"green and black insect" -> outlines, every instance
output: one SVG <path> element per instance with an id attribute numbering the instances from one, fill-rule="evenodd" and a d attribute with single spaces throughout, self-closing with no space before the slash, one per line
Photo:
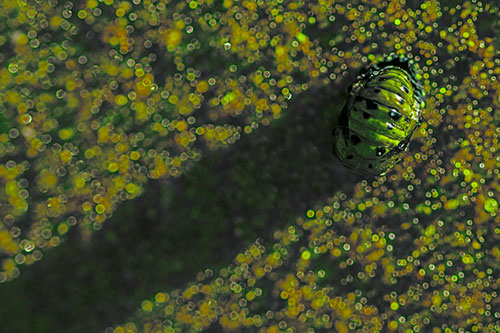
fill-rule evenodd
<path id="1" fill-rule="evenodd" d="M 425 105 L 424 94 L 414 63 L 410 59 L 401 56 L 397 57 L 389 56 L 382 61 L 362 70 L 355 81 L 349 88 L 349 95 L 345 105 L 337 120 L 337 124 L 334 130 L 334 146 L 333 151 L 343 165 L 358 173 L 378 176 L 383 174 L 397 163 L 407 148 L 412 135 L 422 122 L 422 111 Z"/>

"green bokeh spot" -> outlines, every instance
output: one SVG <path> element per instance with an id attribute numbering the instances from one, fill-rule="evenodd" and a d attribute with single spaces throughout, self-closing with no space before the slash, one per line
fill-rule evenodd
<path id="1" fill-rule="evenodd" d="M 490 198 L 485 201 L 484 206 L 485 211 L 492 213 L 496 212 L 498 209 L 498 202 L 494 198 Z"/>

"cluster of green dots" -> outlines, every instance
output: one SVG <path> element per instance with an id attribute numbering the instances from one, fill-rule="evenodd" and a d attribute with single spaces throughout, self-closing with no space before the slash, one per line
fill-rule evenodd
<path id="1" fill-rule="evenodd" d="M 290 45 L 280 39 L 275 45 L 275 59 L 283 64 L 277 72 L 289 70 L 303 79 L 302 89 L 339 82 L 349 71 L 392 51 L 413 56 L 420 65 L 427 101 L 423 124 L 415 136 L 409 154 L 386 176 L 358 182 L 352 195 L 338 193 L 273 235 L 275 240 L 268 245 L 256 242 L 238 254 L 232 264 L 218 272 L 207 269 L 183 289 L 159 293 L 141 303 L 139 316 L 136 320 L 105 330 L 111 332 L 161 331 L 165 332 L 200 331 L 209 327 L 266 332 L 338 331 L 471 332 L 500 330 L 500 306 L 498 295 L 500 284 L 500 217 L 498 203 L 500 199 L 499 115 L 500 97 L 498 40 L 480 25 L 480 19 L 498 20 L 499 9 L 477 1 L 466 1 L 450 8 L 430 0 L 412 8 L 403 1 L 371 1 L 266 2 L 262 1 L 224 1 L 228 14 L 226 30 L 236 34 L 247 28 L 248 22 L 261 20 L 260 32 L 280 28 L 280 38 L 287 36 L 282 29 L 299 29 Z M 265 52 L 266 45 L 231 36 L 226 39 L 232 46 L 239 45 L 240 62 L 253 62 L 273 54 Z M 284 26 L 279 25 L 288 18 L 295 18 Z M 327 35 L 332 31 L 343 31 L 338 35 Z"/>

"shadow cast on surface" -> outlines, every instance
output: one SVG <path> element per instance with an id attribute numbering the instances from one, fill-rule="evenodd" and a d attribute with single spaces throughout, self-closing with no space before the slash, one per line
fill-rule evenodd
<path id="1" fill-rule="evenodd" d="M 95 233 L 89 244 L 83 244 L 75 229 L 62 245 L 46 253 L 41 262 L 23 268 L 19 278 L 0 287 L 0 314 L 2 329 L 9 332 L 59 332 L 63 331 L 78 332 L 98 331 L 126 320 L 139 305 L 140 301 L 153 295 L 156 291 L 182 287 L 186 282 L 195 280 L 198 272 L 210 267 L 215 271 L 231 263 L 236 253 L 260 236 L 266 242 L 272 241 L 272 232 L 285 226 L 339 190 L 348 193 L 359 178 L 342 167 L 331 154 L 331 124 L 334 112 L 341 108 L 345 97 L 344 93 L 333 93 L 323 88 L 309 91 L 293 99 L 285 116 L 247 136 L 226 149 L 205 153 L 205 157 L 176 180 L 148 182 L 142 197 L 120 204 L 113 217 L 106 222 L 103 229 Z"/>

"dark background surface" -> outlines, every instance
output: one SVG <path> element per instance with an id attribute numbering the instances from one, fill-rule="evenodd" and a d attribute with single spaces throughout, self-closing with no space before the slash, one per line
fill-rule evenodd
<path id="1" fill-rule="evenodd" d="M 334 115 L 343 104 L 346 96 L 344 86 L 337 92 L 333 86 L 306 92 L 293 98 L 285 116 L 241 139 L 235 144 L 217 151 L 205 152 L 202 159 L 178 179 L 149 182 L 145 187 L 143 195 L 134 200 L 122 203 L 100 231 L 94 233 L 90 242 L 84 243 L 76 228 L 70 232 L 65 242 L 56 248 L 45 252 L 43 260 L 28 267 L 23 267 L 20 277 L 0 287 L 0 316 L 2 332 L 78 332 L 101 331 L 110 326 L 125 322 L 138 309 L 142 299 L 151 298 L 157 291 L 167 291 L 184 286 L 187 281 L 195 281 L 197 273 L 209 267 L 215 271 L 230 264 L 236 254 L 258 238 L 271 243 L 273 231 L 294 222 L 295 218 L 338 191 L 350 192 L 358 178 L 340 165 L 331 154 L 332 141 L 331 125 Z"/>

